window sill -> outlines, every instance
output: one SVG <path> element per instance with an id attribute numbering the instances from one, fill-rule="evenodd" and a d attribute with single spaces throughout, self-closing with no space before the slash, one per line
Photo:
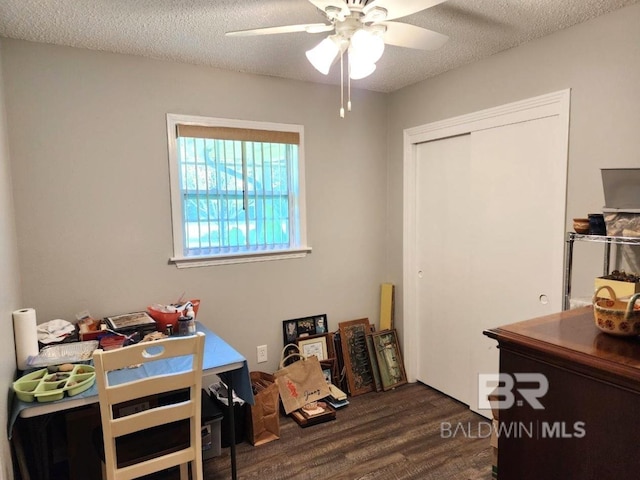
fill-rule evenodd
<path id="1" fill-rule="evenodd" d="M 233 253 L 213 256 L 181 257 L 174 257 L 170 258 L 170 263 L 174 263 L 178 269 L 210 266 L 257 262 L 298 258 L 303 258 L 313 250 L 309 247 L 303 247 L 298 249 L 275 251 L 256 252 L 248 253 Z"/>

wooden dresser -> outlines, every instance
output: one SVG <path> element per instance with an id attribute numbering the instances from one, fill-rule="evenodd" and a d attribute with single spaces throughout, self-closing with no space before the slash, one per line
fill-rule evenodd
<path id="1" fill-rule="evenodd" d="M 585 307 L 487 330 L 484 334 L 498 341 L 500 352 L 500 373 L 514 376 L 519 373 L 542 373 L 548 381 L 548 392 L 538 398 L 544 409 L 533 408 L 522 393 L 534 393 L 539 386 L 536 379 L 528 382 L 514 381 L 512 407 L 500 409 L 500 425 L 498 431 L 498 478 L 502 480 L 635 479 L 640 477 L 640 342 L 638 338 L 619 338 L 602 333 L 595 327 L 592 307 Z"/>

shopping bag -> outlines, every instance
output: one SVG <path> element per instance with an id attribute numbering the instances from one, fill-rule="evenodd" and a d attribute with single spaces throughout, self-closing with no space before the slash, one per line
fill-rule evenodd
<path id="1" fill-rule="evenodd" d="M 263 372 L 250 372 L 250 376 L 254 395 L 254 405 L 250 406 L 248 411 L 247 432 L 248 439 L 252 445 L 257 446 L 280 438 L 279 405 L 279 391 L 274 375 Z"/>
<path id="2" fill-rule="evenodd" d="M 284 410 L 288 414 L 302 407 L 307 404 L 321 399 L 327 397 L 330 393 L 329 387 L 324 376 L 319 362 L 316 356 L 305 356 L 299 353 L 293 353 L 283 357 L 280 363 L 280 369 L 274 373 L 278 387 Z M 285 366 L 286 361 L 296 356 L 299 360 Z M 294 345 L 287 345 L 283 351 L 283 355 L 287 351 Z"/>

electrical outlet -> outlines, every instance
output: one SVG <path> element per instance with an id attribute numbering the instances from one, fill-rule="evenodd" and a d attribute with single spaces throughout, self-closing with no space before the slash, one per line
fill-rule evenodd
<path id="1" fill-rule="evenodd" d="M 267 362 L 268 357 L 267 352 L 267 345 L 262 345 L 257 347 L 257 363 L 262 363 Z"/>

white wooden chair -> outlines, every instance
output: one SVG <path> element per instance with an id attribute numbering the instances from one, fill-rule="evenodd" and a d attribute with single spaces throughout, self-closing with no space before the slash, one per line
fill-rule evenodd
<path id="1" fill-rule="evenodd" d="M 180 480 L 188 480 L 188 464 L 191 463 L 192 480 L 202 480 L 201 406 L 202 363 L 204 344 L 204 334 L 199 333 L 193 336 L 170 338 L 143 343 L 107 351 L 97 350 L 93 354 L 99 397 L 104 448 L 103 478 L 109 480 L 127 480 L 168 469 L 180 465 Z M 179 373 L 146 374 L 141 378 L 124 383 L 109 384 L 108 372 L 138 365 L 143 369 L 148 362 L 175 357 L 191 357 L 190 368 Z M 160 398 L 167 392 L 181 392 L 175 403 L 163 404 L 118 418 L 119 407 L 114 415 L 114 405 L 134 405 L 138 402 L 147 403 L 152 407 L 155 402 L 148 400 Z"/>

